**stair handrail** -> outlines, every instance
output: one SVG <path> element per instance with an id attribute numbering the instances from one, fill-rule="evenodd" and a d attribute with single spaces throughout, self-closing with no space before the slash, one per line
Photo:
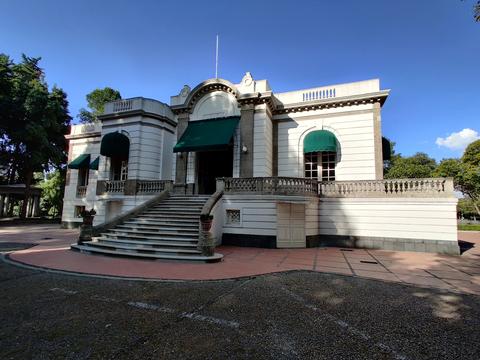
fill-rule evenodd
<path id="1" fill-rule="evenodd" d="M 170 196 L 170 190 L 164 190 L 150 199 L 138 205 L 132 209 L 113 218 L 103 223 L 97 225 L 93 227 L 92 232 L 92 236 L 97 236 L 101 233 L 118 225 L 136 216 Z"/>
<path id="2" fill-rule="evenodd" d="M 199 235 L 199 239 L 197 247 L 205 256 L 211 256 L 214 254 L 215 244 L 215 240 L 212 235 L 210 230 L 213 219 L 213 215 L 211 213 L 215 206 L 222 197 L 224 192 L 223 187 L 219 188 L 217 186 L 217 191 L 211 195 L 203 207 L 200 214 Z"/>

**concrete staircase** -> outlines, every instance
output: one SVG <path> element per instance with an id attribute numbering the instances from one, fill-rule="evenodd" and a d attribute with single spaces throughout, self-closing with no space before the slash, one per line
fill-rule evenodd
<path id="1" fill-rule="evenodd" d="M 90 241 L 80 245 L 72 245 L 72 249 L 86 252 L 110 255 L 134 257 L 151 259 L 184 260 L 210 262 L 220 261 L 223 257 L 220 253 L 208 257 L 202 255 L 201 251 L 197 250 L 197 246 L 199 234 L 199 218 L 202 207 L 210 196 L 195 196 L 173 195 L 135 217 L 120 224 Z"/>

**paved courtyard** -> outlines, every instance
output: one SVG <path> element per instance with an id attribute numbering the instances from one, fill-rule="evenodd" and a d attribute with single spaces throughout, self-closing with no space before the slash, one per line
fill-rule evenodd
<path id="1" fill-rule="evenodd" d="M 27 249 L 16 251 L 10 254 L 10 259 L 19 263 L 45 268 L 80 273 L 135 278 L 181 280 L 216 280 L 246 277 L 292 270 L 307 270 L 403 283 L 480 295 L 480 232 L 459 232 L 459 237 L 466 249 L 461 256 L 452 256 L 424 253 L 353 249 L 331 248 L 289 249 L 266 249 L 231 247 L 219 247 L 217 251 L 225 255 L 223 262 L 212 264 L 142 260 L 99 256 L 69 251 L 69 245 L 77 240 L 78 230 L 63 230 L 54 225 L 38 225 L 34 226 L 0 227 L 0 242 L 7 243 L 12 249 L 19 244 L 39 244 Z"/>
<path id="2" fill-rule="evenodd" d="M 166 282 L 124 281 L 62 275 L 25 269 L 0 262 L 0 359 L 330 359 L 478 359 L 480 338 L 480 304 L 478 296 L 355 277 L 306 271 L 272 274 L 246 279 L 209 282 Z"/>
<path id="3" fill-rule="evenodd" d="M 46 267 L 58 264 L 57 257 L 66 266 L 67 259 L 74 259 L 74 268 L 81 261 L 91 263 L 91 274 L 115 265 L 118 276 L 127 273 L 137 275 L 158 267 L 156 275 L 186 277 L 196 271 L 199 278 L 205 278 L 209 268 L 216 278 L 225 270 L 227 276 L 246 271 L 238 266 L 242 262 L 248 269 L 267 262 L 256 273 L 284 270 L 299 270 L 226 280 L 208 281 L 135 281 L 71 275 L 21 267 L 0 261 L 0 359 L 206 359 L 478 359 L 480 355 L 480 297 L 471 289 L 479 277 L 478 248 L 472 248 L 459 257 L 437 257 L 430 254 L 412 254 L 358 250 L 346 251 L 339 249 L 273 250 L 222 248 L 226 260 L 220 264 L 185 264 L 119 259 L 75 253 L 65 250 L 76 234 L 76 230 L 62 230 L 47 226 L 0 228 L 0 253 L 10 253 L 15 260 L 45 261 L 41 265 Z M 402 273 L 415 279 L 422 278 L 429 279 L 414 286 L 400 281 Z M 474 244 L 479 235 L 470 233 L 461 236 Z M 452 278 L 461 276 L 468 276 L 468 280 Z M 74 258 L 64 258 L 66 254 L 73 254 Z"/>

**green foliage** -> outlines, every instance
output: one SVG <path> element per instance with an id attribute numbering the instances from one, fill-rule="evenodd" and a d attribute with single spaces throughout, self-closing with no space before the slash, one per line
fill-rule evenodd
<path id="1" fill-rule="evenodd" d="M 477 140 L 468 145 L 462 157 L 462 161 L 464 164 L 468 164 L 474 166 L 480 166 L 480 140 Z"/>
<path id="2" fill-rule="evenodd" d="M 458 224 L 458 230 L 465 231 L 480 231 L 480 225 L 478 224 Z"/>
<path id="3" fill-rule="evenodd" d="M 433 172 L 436 167 L 436 161 L 428 156 L 427 154 L 418 152 L 414 155 L 410 157 L 403 157 L 400 155 L 393 155 L 392 157 L 391 166 L 385 170 L 385 178 L 424 178 L 431 177 Z"/>
<path id="4" fill-rule="evenodd" d="M 29 195 L 34 172 L 46 170 L 60 166 L 66 162 L 66 144 L 64 136 L 67 131 L 71 118 L 68 112 L 68 104 L 65 92 L 61 89 L 55 86 L 50 90 L 45 80 L 44 72 L 39 66 L 40 58 L 32 58 L 22 55 L 22 59 L 17 65 L 6 55 L 0 53 L 0 157 L 7 174 L 4 179 L 8 184 L 22 182 L 26 184 L 25 196 Z M 26 211 L 26 201 L 20 214 L 24 218 Z"/>
<path id="5" fill-rule="evenodd" d="M 457 207 L 459 213 L 460 212 L 464 217 L 468 218 L 472 218 L 474 216 L 478 216 L 478 214 L 476 214 L 476 210 L 473 202 L 472 199 L 468 198 L 461 198 L 463 199 L 459 199 Z"/>
<path id="6" fill-rule="evenodd" d="M 462 164 L 460 160 L 458 159 L 452 158 L 450 159 L 443 159 L 432 173 L 433 178 L 434 177 L 451 177 L 456 178 L 461 171 L 462 169 Z"/>
<path id="7" fill-rule="evenodd" d="M 59 217 L 62 211 L 63 201 L 65 182 L 65 170 L 56 170 L 48 175 L 46 180 L 41 182 L 40 186 L 42 189 L 41 204 L 40 202 L 42 213 L 43 213 L 51 217 Z"/>
<path id="8" fill-rule="evenodd" d="M 121 99 L 121 95 L 120 92 L 109 87 L 105 87 L 104 89 L 96 89 L 89 93 L 86 97 L 89 110 L 82 108 L 79 113 L 78 117 L 82 123 L 90 123 L 98 121 L 98 116 L 104 112 L 104 107 L 105 103 L 112 101 Z"/>

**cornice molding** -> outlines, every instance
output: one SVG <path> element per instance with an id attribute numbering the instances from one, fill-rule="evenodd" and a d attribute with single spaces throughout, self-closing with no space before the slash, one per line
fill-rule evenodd
<path id="1" fill-rule="evenodd" d="M 139 109 L 134 110 L 116 113 L 101 115 L 97 118 L 102 121 L 107 120 L 116 120 L 120 118 L 124 118 L 136 116 L 143 116 L 155 119 L 160 121 L 165 122 L 175 127 L 178 125 L 175 121 L 164 116 L 149 112 Z"/>
<path id="2" fill-rule="evenodd" d="M 385 90 L 378 92 L 337 98 L 333 98 L 321 100 L 308 101 L 297 103 L 284 105 L 282 104 L 277 104 L 273 112 L 274 115 L 317 110 L 357 105 L 379 103 L 383 105 L 389 94 L 389 90 Z"/>
<path id="3" fill-rule="evenodd" d="M 192 113 L 194 108 L 196 104 L 202 97 L 208 93 L 216 91 L 223 91 L 230 94 L 234 95 L 237 100 L 239 95 L 236 85 L 226 80 L 222 79 L 210 79 L 203 82 L 198 85 L 190 92 L 185 101 L 184 104 L 180 105 L 170 106 L 173 113 L 177 115 L 183 113 Z"/>

